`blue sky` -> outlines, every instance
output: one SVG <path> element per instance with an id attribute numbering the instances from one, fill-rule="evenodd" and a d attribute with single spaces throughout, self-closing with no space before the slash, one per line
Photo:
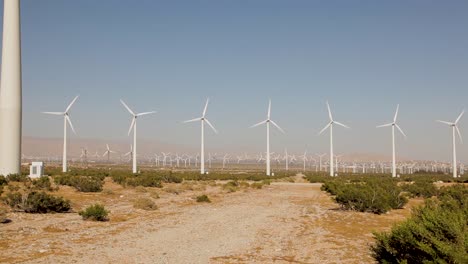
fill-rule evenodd
<path id="1" fill-rule="evenodd" d="M 278 151 L 286 147 L 294 151 L 324 152 L 328 150 L 328 135 L 317 137 L 317 133 L 327 122 L 325 100 L 330 101 L 336 119 L 351 126 L 352 130 L 336 129 L 336 153 L 366 152 L 388 154 L 390 149 L 390 129 L 377 130 L 375 126 L 391 120 L 397 103 L 401 105 L 400 124 L 408 135 L 406 142 L 399 136 L 399 154 L 416 159 L 450 159 L 451 135 L 449 128 L 434 122 L 435 119 L 453 120 L 468 103 L 468 1 L 220 1 L 86 0 L 74 1 L 52 0 L 22 0 L 22 40 L 23 54 L 24 136 L 62 137 L 61 119 L 42 115 L 39 111 L 61 111 L 76 94 L 82 95 L 70 113 L 79 137 L 130 140 L 126 135 L 131 117 L 118 101 L 121 97 L 136 111 L 157 110 L 159 114 L 139 120 L 139 137 L 197 147 L 199 143 L 199 125 L 179 122 L 200 115 L 206 96 L 212 99 L 207 115 L 220 132 L 219 136 L 207 133 L 207 147 L 215 147 L 233 151 L 244 149 L 264 151 L 265 128 L 247 128 L 265 117 L 269 97 L 273 103 L 272 118 L 286 130 L 286 134 L 272 133 L 272 149 Z M 468 139 L 468 116 L 459 124 L 464 137 Z M 468 148 L 460 144 L 459 154 L 462 161 L 468 161 Z"/>

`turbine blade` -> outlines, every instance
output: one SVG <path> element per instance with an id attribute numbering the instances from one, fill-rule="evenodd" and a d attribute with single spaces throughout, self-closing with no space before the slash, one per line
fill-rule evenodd
<path id="1" fill-rule="evenodd" d="M 71 120 L 67 114 L 65 117 L 65 118 L 70 126 L 74 134 L 76 135 L 76 133 L 72 123 Z"/>
<path id="2" fill-rule="evenodd" d="M 107 143 L 106 146 L 107 150 L 110 150 L 109 145 Z"/>
<path id="3" fill-rule="evenodd" d="M 393 122 L 395 123 L 397 119 L 399 111 L 399 105 L 398 103 L 396 110 L 396 111 Z"/>
<path id="4" fill-rule="evenodd" d="M 269 121 L 276 127 L 284 134 L 285 134 L 285 131 L 277 124 L 272 120 Z"/>
<path id="5" fill-rule="evenodd" d="M 131 124 L 128 131 L 128 134 L 129 136 L 136 122 L 136 118 L 134 117 L 133 116 Z"/>
<path id="6" fill-rule="evenodd" d="M 326 101 L 329 117 L 330 121 L 333 121 L 332 113 L 330 107 L 328 100 L 327 103 Z"/>
<path id="7" fill-rule="evenodd" d="M 44 114 L 57 115 L 63 115 L 66 113 L 62 112 L 40 112 Z"/>
<path id="8" fill-rule="evenodd" d="M 79 96 L 80 95 L 76 96 L 68 106 L 65 111 L 66 114 L 69 110 L 70 110 L 72 106 L 78 98 Z"/>
<path id="9" fill-rule="evenodd" d="M 265 121 L 262 121 L 256 124 L 251 126 L 250 128 L 256 127 L 266 123 L 267 121 L 268 120 L 263 120 Z"/>
<path id="10" fill-rule="evenodd" d="M 466 112 L 464 111 L 466 110 L 463 110 L 456 120 L 455 123 L 456 125 L 464 114 Z"/>
<path id="11" fill-rule="evenodd" d="M 194 118 L 196 119 L 186 120 L 188 121 L 183 121 L 183 123 L 187 123 L 191 122 L 200 121 L 203 119 L 201 118 Z"/>
<path id="12" fill-rule="evenodd" d="M 453 123 L 445 121 L 437 120 L 435 121 L 438 122 L 449 125 L 450 126 L 455 125 Z"/>
<path id="13" fill-rule="evenodd" d="M 108 155 L 109 150 L 107 150 L 102 156 L 104 157 L 107 153 Z"/>
<path id="14" fill-rule="evenodd" d="M 463 139 L 460 131 L 458 127 L 459 126 L 455 126 L 455 127 L 457 131 L 457 133 L 459 137 L 461 143 L 463 144 Z"/>
<path id="15" fill-rule="evenodd" d="M 350 127 L 347 126 L 339 122 L 335 121 L 333 122 L 336 123 L 336 124 L 349 129 Z"/>
<path id="16" fill-rule="evenodd" d="M 268 119 L 270 119 L 271 113 L 271 100 L 270 98 L 269 102 L 267 116 Z"/>
<path id="17" fill-rule="evenodd" d="M 395 125 L 397 128 L 405 138 L 407 137 L 405 133 L 403 131 L 398 124 L 395 124 Z"/>
<path id="18" fill-rule="evenodd" d="M 120 101 L 123 105 L 130 113 L 131 114 L 134 116 L 135 116 L 135 114 L 129 107 L 121 98 Z"/>
<path id="19" fill-rule="evenodd" d="M 205 119 L 206 123 L 210 126 L 215 133 L 218 134 L 218 132 L 211 123 L 208 119 Z"/>
<path id="20" fill-rule="evenodd" d="M 209 98 L 207 98 L 205 106 L 203 112 L 202 117 L 205 117 L 207 110 L 207 109 L 209 102 Z"/>
<path id="21" fill-rule="evenodd" d="M 320 135 L 331 126 L 332 123 L 331 122 L 327 124 L 319 133 L 319 135 Z"/>
<path id="22" fill-rule="evenodd" d="M 386 124 L 378 126 L 377 127 L 377 128 L 388 127 L 393 125 L 393 123 L 388 123 L 390 124 Z"/>
<path id="23" fill-rule="evenodd" d="M 151 111 L 149 112 L 145 112 L 136 114 L 136 116 L 141 116 L 145 115 L 152 114 L 156 113 L 156 111 Z"/>

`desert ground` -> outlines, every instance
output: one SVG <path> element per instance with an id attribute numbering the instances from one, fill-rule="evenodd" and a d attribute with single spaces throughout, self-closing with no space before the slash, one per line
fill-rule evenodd
<path id="1" fill-rule="evenodd" d="M 386 230 L 410 215 L 410 208 L 422 202 L 412 199 L 405 209 L 395 210 L 383 215 L 344 211 L 324 192 L 320 191 L 320 184 L 306 183 L 299 174 L 294 178 L 295 182 L 275 182 L 260 189 L 242 188 L 235 192 L 228 192 L 213 182 L 196 182 L 176 184 L 167 184 L 162 188 L 124 188 L 107 179 L 102 193 L 80 193 L 67 186 L 61 186 L 57 194 L 71 200 L 74 212 L 63 214 L 40 214 L 8 213 L 12 223 L 0 225 L 0 262 L 5 263 L 373 263 L 368 246 L 373 242 L 372 232 Z M 76 212 L 95 201 L 103 204 L 111 211 L 109 222 L 84 221 Z M 149 211 L 133 208 L 133 201 L 139 197 L 145 197 L 155 200 L 158 210 Z M 196 203 L 195 196 L 207 193 L 212 203 Z"/>

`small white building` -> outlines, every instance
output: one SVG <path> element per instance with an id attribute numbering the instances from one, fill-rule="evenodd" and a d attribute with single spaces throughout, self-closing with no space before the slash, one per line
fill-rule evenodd
<path id="1" fill-rule="evenodd" d="M 32 163 L 30 166 L 30 173 L 29 177 L 32 178 L 40 178 L 42 175 L 43 177 L 44 167 L 44 163 L 42 162 L 32 162 Z"/>

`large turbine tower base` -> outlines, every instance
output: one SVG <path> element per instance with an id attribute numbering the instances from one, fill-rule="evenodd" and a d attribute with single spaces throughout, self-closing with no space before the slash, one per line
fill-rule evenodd
<path id="1" fill-rule="evenodd" d="M 17 174 L 21 173 L 21 147 L 22 125 L 22 81 L 21 58 L 20 12 L 20 0 L 4 0 L 3 31 L 2 54 L 0 100 L 0 175 Z"/>

